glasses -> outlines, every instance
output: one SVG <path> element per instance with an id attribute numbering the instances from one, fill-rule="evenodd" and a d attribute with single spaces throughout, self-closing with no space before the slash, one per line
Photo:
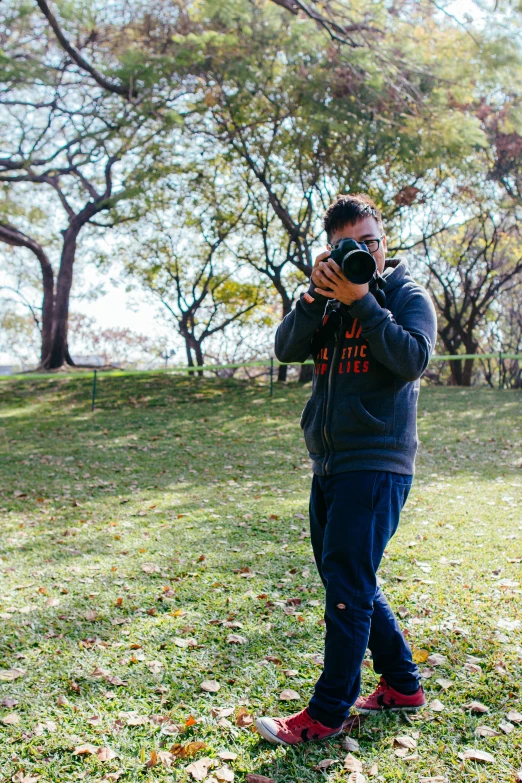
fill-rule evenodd
<path id="1" fill-rule="evenodd" d="M 365 241 L 359 244 L 365 244 L 369 252 L 373 254 L 379 250 L 380 244 L 384 238 L 384 235 L 377 238 L 368 239 L 364 240 Z M 339 242 L 331 248 L 335 250 L 339 246 L 340 242 Z"/>

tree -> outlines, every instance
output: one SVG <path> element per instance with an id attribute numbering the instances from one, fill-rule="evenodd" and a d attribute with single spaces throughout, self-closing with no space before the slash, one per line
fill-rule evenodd
<path id="1" fill-rule="evenodd" d="M 484 331 L 487 319 L 493 315 L 495 304 L 501 295 L 507 294 L 520 285 L 522 273 L 522 238 L 516 211 L 510 210 L 501 214 L 484 213 L 462 225 L 437 235 L 424 243 L 425 259 L 428 271 L 427 284 L 439 313 L 438 334 L 446 352 L 453 355 L 464 354 L 475 354 L 481 346 L 481 335 Z M 457 385 L 471 386 L 474 360 L 470 359 L 450 361 L 452 382 Z"/>
<path id="2" fill-rule="evenodd" d="M 146 221 L 131 228 L 129 234 L 134 240 L 129 247 L 125 241 L 122 252 L 128 274 L 138 278 L 144 287 L 158 299 L 169 314 L 184 341 L 188 367 L 202 367 L 204 363 L 204 343 L 233 324 L 240 324 L 258 317 L 256 310 L 266 299 L 264 288 L 247 273 L 236 248 L 242 242 L 243 232 L 235 233 L 243 221 L 245 210 L 239 182 L 227 179 L 227 171 L 209 163 L 208 158 L 196 159 L 177 169 L 175 178 L 156 190 L 154 200 L 158 206 L 148 212 Z"/>

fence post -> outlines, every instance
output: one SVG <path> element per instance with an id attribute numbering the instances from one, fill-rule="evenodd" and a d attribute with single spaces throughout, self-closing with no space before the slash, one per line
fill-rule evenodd
<path id="1" fill-rule="evenodd" d="M 499 361 L 498 382 L 498 386 L 499 390 L 502 389 L 502 351 L 499 351 Z"/>
<path id="2" fill-rule="evenodd" d="M 273 357 L 270 357 L 270 395 L 272 398 L 273 394 L 273 385 L 274 365 L 274 361 Z"/>
<path id="3" fill-rule="evenodd" d="M 96 385 L 97 375 L 97 371 L 98 370 L 94 369 L 93 383 L 92 390 L 92 396 L 91 411 L 93 412 L 95 408 Z"/>

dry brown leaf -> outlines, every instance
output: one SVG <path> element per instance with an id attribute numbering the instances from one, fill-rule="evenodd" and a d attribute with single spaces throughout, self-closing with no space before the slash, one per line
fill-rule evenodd
<path id="1" fill-rule="evenodd" d="M 343 763 L 345 769 L 351 772 L 362 772 L 363 765 L 361 761 L 349 753 L 345 758 Z"/>
<path id="2" fill-rule="evenodd" d="M 95 755 L 98 751 L 98 747 L 88 743 L 75 747 L 72 755 Z"/>
<path id="3" fill-rule="evenodd" d="M 483 762 L 488 763 L 494 763 L 495 759 L 493 755 L 485 751 L 477 749 L 470 749 L 463 752 L 458 753 L 458 757 L 464 760 L 471 760 Z"/>
<path id="4" fill-rule="evenodd" d="M 246 783 L 276 783 L 275 779 L 271 778 L 261 775 L 253 773 L 248 773 L 245 777 Z"/>
<path id="5" fill-rule="evenodd" d="M 334 764 L 338 763 L 340 762 L 336 759 L 324 759 L 319 762 L 316 766 L 313 767 L 314 771 L 322 771 L 327 769 Z"/>
<path id="6" fill-rule="evenodd" d="M 185 771 L 192 776 L 195 780 L 199 781 L 203 781 L 207 775 L 209 769 L 213 764 L 212 760 L 208 757 L 204 757 L 193 762 L 185 768 Z"/>
<path id="7" fill-rule="evenodd" d="M 206 680 L 201 683 L 200 688 L 205 691 L 212 693 L 217 693 L 221 687 L 218 681 L 212 680 Z"/>
<path id="8" fill-rule="evenodd" d="M 446 690 L 453 686 L 454 682 L 452 680 L 445 678 L 436 678 L 436 683 L 440 685 L 440 687 Z"/>
<path id="9" fill-rule="evenodd" d="M 191 637 L 181 638 L 183 637 L 174 637 L 173 641 L 175 645 L 181 648 L 193 647 L 197 645 L 196 640 Z"/>
<path id="10" fill-rule="evenodd" d="M 161 571 L 160 567 L 156 564 L 152 563 L 143 563 L 141 567 L 142 571 L 146 573 L 160 573 Z"/>
<path id="11" fill-rule="evenodd" d="M 349 783 L 366 783 L 366 779 L 362 773 L 357 771 L 350 774 L 347 779 Z"/>
<path id="12" fill-rule="evenodd" d="M 213 771 L 213 776 L 219 781 L 223 781 L 226 783 L 232 783 L 234 780 L 234 772 L 230 768 L 225 765 Z"/>
<path id="13" fill-rule="evenodd" d="M 234 644 L 246 644 L 247 642 L 247 638 L 238 634 L 229 634 L 226 639 L 227 643 Z"/>
<path id="14" fill-rule="evenodd" d="M 184 745 L 180 743 L 176 743 L 170 748 L 170 752 L 176 756 L 176 757 L 183 758 L 189 757 L 194 755 L 201 750 L 207 748 L 206 743 L 199 741 L 193 741 Z"/>
<path id="15" fill-rule="evenodd" d="M 513 731 L 515 727 L 512 723 L 506 721 L 502 721 L 499 723 L 499 727 L 504 733 L 509 734 Z"/>
<path id="16" fill-rule="evenodd" d="M 4 716 L 1 720 L 1 722 L 5 725 L 13 725 L 19 723 L 20 719 L 20 716 L 16 713 L 8 713 L 8 714 Z"/>
<path id="17" fill-rule="evenodd" d="M 448 663 L 446 656 L 438 653 L 430 654 L 426 662 L 432 666 L 440 666 L 444 665 Z"/>
<path id="18" fill-rule="evenodd" d="M 168 751 L 162 750 L 157 750 L 156 753 L 156 763 L 160 763 L 168 768 L 170 768 L 175 760 L 175 756 Z"/>
<path id="19" fill-rule="evenodd" d="M 486 737 L 499 736 L 500 732 L 490 727 L 484 725 L 482 726 L 478 726 L 475 730 L 475 734 L 482 737 Z"/>
<path id="20" fill-rule="evenodd" d="M 417 745 L 417 741 L 412 737 L 405 735 L 394 737 L 394 745 L 405 749 L 410 750 L 416 749 Z"/>
<path id="21" fill-rule="evenodd" d="M 522 723 L 522 713 L 512 710 L 507 714 L 507 720 L 513 723 L 519 724 Z"/>
<path id="22" fill-rule="evenodd" d="M 12 681 L 20 677 L 25 676 L 27 670 L 20 668 L 13 668 L 9 669 L 0 669 L 0 681 Z"/>
<path id="23" fill-rule="evenodd" d="M 360 750 L 359 744 L 357 740 L 349 736 L 345 736 L 342 741 L 342 749 L 352 752 L 356 752 Z"/>
<path id="24" fill-rule="evenodd" d="M 474 713 L 481 714 L 489 712 L 489 707 L 478 701 L 473 701 L 464 705 L 462 709 L 467 709 Z"/>
<path id="25" fill-rule="evenodd" d="M 139 726 L 144 725 L 149 723 L 149 719 L 148 716 L 138 715 L 129 715 L 126 720 L 126 726 Z"/>
<path id="26" fill-rule="evenodd" d="M 97 757 L 101 762 L 105 762 L 114 759 L 117 755 L 111 748 L 107 747 L 100 747 L 96 753 Z"/>
<path id="27" fill-rule="evenodd" d="M 231 761 L 236 759 L 238 755 L 234 752 L 230 751 L 222 751 L 217 754 L 219 758 L 225 761 Z"/>
<path id="28" fill-rule="evenodd" d="M 429 776 L 427 777 L 420 777 L 419 779 L 419 783 L 447 783 L 447 779 L 443 776 Z"/>
<path id="29" fill-rule="evenodd" d="M 94 621 L 96 620 L 98 616 L 98 612 L 95 610 L 87 610 L 84 616 L 87 621 Z"/>
<path id="30" fill-rule="evenodd" d="M 14 775 L 11 779 L 12 783 L 37 783 L 40 779 L 40 775 L 33 776 L 29 774 L 26 775 L 22 770 Z"/>
<path id="31" fill-rule="evenodd" d="M 254 720 L 253 716 L 244 708 L 240 708 L 236 716 L 236 725 L 240 727 L 247 727 L 253 724 Z"/>
<path id="32" fill-rule="evenodd" d="M 68 706 L 71 704 L 70 703 L 65 695 L 61 695 L 57 698 L 56 703 L 59 706 Z"/>
<path id="33" fill-rule="evenodd" d="M 10 709 L 14 707 L 19 703 L 17 699 L 13 697 L 7 697 L 3 699 L 2 699 L 0 703 L 1 705 Z"/>
<path id="34" fill-rule="evenodd" d="M 294 690 L 290 689 L 285 689 L 280 693 L 279 698 L 281 700 L 298 700 L 301 698 L 299 694 Z"/>
<path id="35" fill-rule="evenodd" d="M 435 699 L 431 701 L 429 706 L 432 711 L 438 712 L 442 712 L 445 708 L 444 704 L 439 700 Z"/>
<path id="36" fill-rule="evenodd" d="M 522 783 L 522 768 L 515 773 L 515 779 L 516 783 Z"/>
<path id="37" fill-rule="evenodd" d="M 367 776 L 370 777 L 376 777 L 378 774 L 378 766 L 377 764 L 373 764 L 367 771 Z"/>

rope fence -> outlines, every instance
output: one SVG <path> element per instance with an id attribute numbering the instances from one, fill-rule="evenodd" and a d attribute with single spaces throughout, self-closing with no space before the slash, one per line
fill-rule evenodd
<path id="1" fill-rule="evenodd" d="M 267 368 L 264 374 L 269 374 L 269 397 L 273 396 L 274 382 L 274 371 L 278 366 L 314 365 L 313 359 L 301 363 L 297 362 L 285 363 L 271 357 L 268 361 L 258 361 L 242 363 L 231 363 L 218 365 L 188 366 L 175 366 L 168 368 L 159 368 L 153 371 L 168 374 L 214 372 L 232 369 L 251 368 Z M 457 361 L 473 359 L 494 359 L 499 361 L 499 389 L 502 389 L 502 360 L 522 360 L 522 354 L 499 352 L 479 354 L 437 355 L 431 357 L 430 362 L 439 361 Z M 97 379 L 99 370 L 95 369 L 93 376 L 91 411 L 95 410 Z M 124 371 L 124 374 L 141 373 L 140 369 Z M 105 370 L 113 375 L 119 375 L 118 370 Z"/>

